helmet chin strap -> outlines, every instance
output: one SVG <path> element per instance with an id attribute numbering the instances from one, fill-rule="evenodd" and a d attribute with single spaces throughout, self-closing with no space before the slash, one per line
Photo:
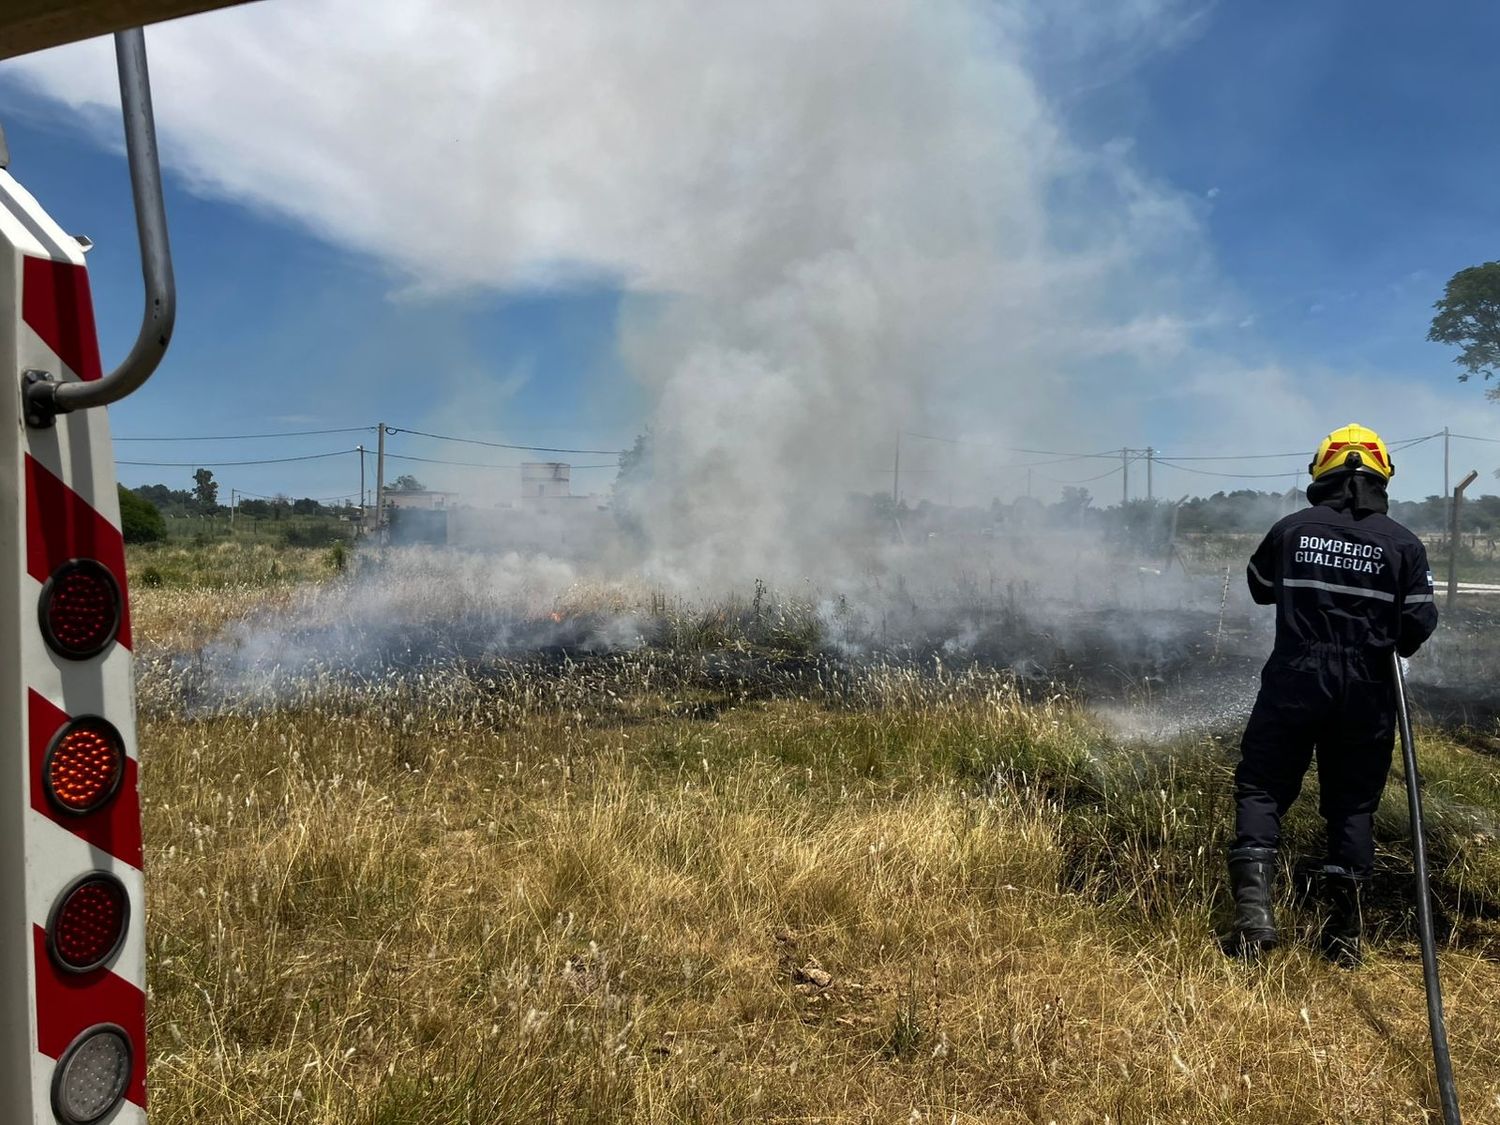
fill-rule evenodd
<path id="1" fill-rule="evenodd" d="M 1325 471 L 1325 476 L 1330 472 L 1349 470 L 1363 470 L 1367 468 L 1360 452 L 1356 450 L 1349 450 L 1345 457 L 1343 465 L 1338 468 Z M 1387 481 L 1395 475 L 1395 466 L 1393 458 L 1389 463 L 1390 472 L 1381 478 Z M 1308 466 L 1308 473 L 1311 478 L 1316 470 L 1317 463 L 1315 459 Z M 1376 470 L 1368 470 L 1371 472 L 1380 475 Z"/>

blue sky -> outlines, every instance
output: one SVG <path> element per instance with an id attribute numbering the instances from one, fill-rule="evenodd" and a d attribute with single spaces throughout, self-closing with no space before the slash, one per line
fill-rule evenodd
<path id="1" fill-rule="evenodd" d="M 1149 354 L 1069 362 L 1079 388 L 1125 382 L 1118 405 L 1071 433 L 1068 417 L 1087 408 L 1062 394 L 1027 441 L 1060 449 L 1146 443 L 1187 455 L 1309 447 L 1326 428 L 1358 418 L 1405 438 L 1443 426 L 1500 439 L 1500 404 L 1485 403 L 1478 384 L 1458 385 L 1449 350 L 1423 341 L 1432 303 L 1453 270 L 1498 256 L 1494 184 L 1500 181 L 1493 46 L 1500 38 L 1500 6 L 1470 1 L 1437 9 L 1336 1 L 1314 4 L 1277 3 L 1145 6 L 1159 12 L 1115 36 L 1074 43 L 1075 29 L 1050 28 L 1021 40 L 1022 63 L 1051 119 L 1081 154 L 1119 153 L 1156 203 L 1191 226 L 1182 246 L 1137 250 L 1130 275 L 1173 302 L 1152 314 L 1183 328 L 1157 368 Z M 388 424 L 561 447 L 621 448 L 652 416 L 659 387 L 642 386 L 621 354 L 621 310 L 644 289 L 618 279 L 612 262 L 568 278 L 427 284 L 404 259 L 299 207 L 295 184 L 249 190 L 206 174 L 203 134 L 181 133 L 193 159 L 174 162 L 168 125 L 168 202 L 181 303 L 176 340 L 161 373 L 141 394 L 112 409 L 118 437 L 185 436 Z M 12 170 L 66 227 L 96 240 L 89 258 L 106 365 L 123 354 L 135 332 L 140 296 L 128 187 L 110 116 L 66 104 L 57 88 L 0 63 L 0 115 L 12 148 Z M 358 488 L 357 461 L 341 459 L 216 469 L 224 490 L 331 497 Z M 213 462 L 327 452 L 362 440 L 359 434 L 228 442 L 120 443 L 121 460 Z M 393 462 L 431 482 L 509 493 L 515 474 Z M 1439 442 L 1399 459 L 1398 494 L 1432 493 L 1442 478 Z M 523 455 L 396 436 L 392 452 L 514 465 Z M 1185 397 L 1178 388 L 1201 371 L 1228 382 L 1274 381 L 1275 394 L 1240 388 Z M 1500 465 L 1500 444 L 1455 443 L 1455 469 Z M 187 484 L 193 469 L 125 466 L 123 482 Z M 1258 482 L 1174 475 L 1172 489 L 1203 491 Z M 170 123 L 175 86 L 158 84 L 158 113 Z M 584 488 L 607 490 L 610 470 L 577 473 Z M 224 13 L 183 22 L 212 30 Z M 392 132 L 392 159 L 401 160 L 402 135 Z M 275 2 L 231 17 L 255 18 Z"/>
<path id="2" fill-rule="evenodd" d="M 570 292 L 493 294 L 436 300 L 392 299 L 393 275 L 366 256 L 342 250 L 262 211 L 198 195 L 169 175 L 167 201 L 180 308 L 176 336 L 163 366 L 143 391 L 111 409 L 114 433 L 124 438 L 265 433 L 369 425 L 371 433 L 228 442 L 119 442 L 120 461 L 225 461 L 296 456 L 374 444 L 376 423 L 568 447 L 622 449 L 632 441 L 643 410 L 637 388 L 620 370 L 614 347 L 615 290 L 593 288 Z M 15 174 L 65 228 L 95 239 L 88 260 L 106 366 L 124 356 L 138 329 L 141 287 L 126 169 L 120 155 L 102 148 L 64 110 L 25 97 L 3 119 Z M 357 454 L 321 462 L 217 469 L 222 486 L 255 493 L 330 496 L 359 491 Z M 433 401 L 463 396 L 471 377 L 494 402 L 497 370 L 513 430 L 467 427 L 447 411 L 434 415 Z M 524 455 L 392 436 L 388 451 L 448 460 L 514 465 Z M 121 482 L 190 486 L 193 468 L 121 465 Z M 409 471 L 428 481 L 448 475 L 440 467 L 392 461 L 389 476 Z M 594 471 L 579 477 L 583 487 L 606 488 L 614 472 Z M 495 471 L 480 480 L 508 481 L 516 473 Z"/>
<path id="3" fill-rule="evenodd" d="M 1131 136 L 1146 167 L 1185 190 L 1214 195 L 1207 217 L 1215 254 L 1225 274 L 1244 296 L 1268 347 L 1323 361 L 1447 373 L 1448 351 L 1424 342 L 1426 324 L 1443 282 L 1456 270 L 1497 255 L 1497 212 L 1493 187 L 1500 165 L 1493 110 L 1499 90 L 1491 48 L 1500 36 L 1500 6 L 1462 2 L 1437 9 L 1331 0 L 1316 4 L 1214 5 L 1196 37 L 1156 56 L 1127 79 L 1075 99 L 1070 112 L 1094 137 Z"/>

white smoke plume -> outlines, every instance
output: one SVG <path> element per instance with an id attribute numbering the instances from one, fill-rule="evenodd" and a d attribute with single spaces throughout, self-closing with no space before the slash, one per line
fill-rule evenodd
<path id="1" fill-rule="evenodd" d="M 1062 66 L 1114 41 L 1126 57 L 1157 27 L 1181 36 L 1185 17 L 1167 2 L 1122 4 L 1105 19 L 1065 18 L 1048 5 L 951 0 L 770 0 L 754 4 L 605 0 L 543 5 L 519 0 L 323 0 L 261 4 L 152 29 L 150 47 L 166 158 L 200 190 L 276 212 L 389 265 L 404 293 L 607 283 L 628 292 L 620 345 L 655 402 L 655 477 L 642 508 L 660 574 L 695 581 L 762 575 L 783 579 L 829 568 L 827 536 L 851 489 L 884 488 L 899 428 L 945 427 L 1003 446 L 1067 418 L 1071 444 L 1115 444 L 1136 365 L 1180 356 L 1190 345 L 1192 317 L 1181 290 L 1208 272 L 1193 204 L 1145 178 L 1123 145 L 1088 152 L 1071 142 L 1030 68 L 1044 39 Z M 30 84 L 75 107 L 102 111 L 116 100 L 106 44 L 90 43 L 11 64 Z M 1115 405 L 1093 410 L 1072 378 L 1081 362 L 1110 364 Z M 983 470 L 1013 457 L 980 453 L 962 464 L 961 500 L 995 494 Z"/>

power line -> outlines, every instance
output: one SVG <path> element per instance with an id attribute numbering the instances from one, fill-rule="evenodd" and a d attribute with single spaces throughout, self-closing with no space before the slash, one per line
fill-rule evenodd
<path id="1" fill-rule="evenodd" d="M 201 468 L 217 468 L 262 465 L 307 461 L 349 455 L 358 451 L 349 449 L 323 453 L 270 459 L 223 461 L 157 462 L 151 461 L 117 460 L 115 464 L 148 467 Z"/>
<path id="2" fill-rule="evenodd" d="M 1067 480 L 1049 477 L 1044 475 L 1043 479 L 1056 484 L 1072 485 L 1088 483 L 1104 479 L 1122 472 L 1122 467 L 1118 466 L 1103 473 L 1090 477 L 1073 480 Z"/>
<path id="3" fill-rule="evenodd" d="M 385 456 L 387 460 L 401 460 L 448 466 L 471 467 L 494 469 L 519 469 L 524 467 L 520 464 L 504 464 L 480 463 L 427 458 L 410 455 L 393 454 L 388 452 Z M 606 463 L 604 464 L 570 465 L 570 468 L 583 469 L 619 469 L 618 463 Z"/>
<path id="4" fill-rule="evenodd" d="M 252 434 L 172 436 L 144 437 L 114 437 L 115 442 L 162 442 L 246 440 L 366 432 L 373 432 L 376 426 L 368 426 Z"/>
<path id="5" fill-rule="evenodd" d="M 1178 464 L 1158 458 L 1155 463 L 1159 465 L 1185 472 L 1231 479 L 1264 479 L 1296 477 L 1300 477 L 1305 470 L 1288 471 L 1276 473 L 1231 473 L 1197 468 Z"/>
<path id="6" fill-rule="evenodd" d="M 1403 439 L 1389 443 L 1389 448 L 1396 450 L 1407 449 L 1435 439 L 1435 438 L 1444 436 L 1444 431 L 1439 431 L 1422 437 L 1410 439 Z"/>
<path id="7" fill-rule="evenodd" d="M 1119 450 L 1090 453 L 1069 453 L 1062 451 L 998 446 L 983 442 L 939 436 L 903 430 L 902 435 L 946 444 L 991 449 L 1005 452 L 1058 458 L 1056 462 L 1036 462 L 1031 466 L 1021 465 L 1016 467 L 1035 467 L 1045 464 L 1085 459 L 1114 459 L 1120 456 Z M 1199 455 L 1185 455 L 1172 457 L 1173 461 L 1231 461 L 1276 459 L 1293 457 L 1302 458 L 1310 456 L 1308 450 L 1275 453 Z M 1400 439 L 1387 443 L 1392 450 L 1408 448 L 1442 436 L 1442 431 L 1411 439 Z M 1129 449 L 1132 461 L 1144 460 L 1146 451 L 1142 449 Z M 1500 439 L 1481 439 L 1474 439 L 1500 443 Z M 1290 474 L 1263 474 L 1270 477 Z M 1156 456 L 1160 458 L 1160 451 L 1156 451 Z"/>
<path id="8" fill-rule="evenodd" d="M 1500 439 L 1453 433 L 1448 436 L 1459 439 L 1490 443 L 1500 444 Z"/>
<path id="9" fill-rule="evenodd" d="M 356 498 L 357 494 L 352 493 L 319 498 L 292 497 L 288 494 L 275 495 L 257 494 L 233 487 L 232 492 L 242 498 L 248 497 L 254 499 L 273 501 L 284 499 L 292 500 L 307 499 L 313 499 L 314 503 L 324 504 L 340 500 L 348 501 Z"/>
<path id="10" fill-rule="evenodd" d="M 598 455 L 624 455 L 628 450 L 579 449 L 496 442 L 450 435 L 442 435 L 413 429 L 387 426 L 386 432 L 393 435 L 403 433 L 437 440 L 503 449 L 535 452 Z"/>
<path id="11" fill-rule="evenodd" d="M 1086 459 L 1111 459 L 1118 455 L 1117 452 L 1081 453 L 1069 453 L 1061 451 L 998 446 L 991 443 L 951 438 L 904 430 L 900 432 L 905 436 L 947 444 L 995 450 L 1001 452 L 1051 457 L 1059 458 L 1058 462 Z"/>

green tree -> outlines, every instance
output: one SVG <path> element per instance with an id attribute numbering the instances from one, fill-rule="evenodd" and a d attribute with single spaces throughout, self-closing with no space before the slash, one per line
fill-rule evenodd
<path id="1" fill-rule="evenodd" d="M 150 501 L 122 486 L 118 486 L 122 531 L 126 544 L 135 544 L 159 542 L 167 538 L 167 528 L 163 515 Z"/>
<path id="2" fill-rule="evenodd" d="M 638 436 L 630 449 L 622 452 L 619 457 L 619 469 L 612 490 L 610 505 L 619 527 L 628 535 L 638 540 L 644 540 L 645 533 L 641 510 L 653 476 L 653 432 L 648 428 Z"/>
<path id="3" fill-rule="evenodd" d="M 194 486 L 193 493 L 200 510 L 206 513 L 212 513 L 217 507 L 218 483 L 214 481 L 212 472 L 205 468 L 198 468 L 194 474 Z"/>
<path id="4" fill-rule="evenodd" d="M 138 486 L 132 491 L 149 502 L 165 515 L 184 515 L 192 510 L 193 500 L 193 493 L 185 489 L 171 489 L 163 483 Z"/>
<path id="5" fill-rule="evenodd" d="M 390 484 L 389 489 L 396 491 L 425 491 L 426 487 L 419 479 L 410 474 L 401 474 Z"/>
<path id="6" fill-rule="evenodd" d="M 1458 346 L 1462 349 L 1455 360 L 1465 371 L 1457 378 L 1466 382 L 1472 375 L 1480 374 L 1487 380 L 1500 369 L 1500 260 L 1458 271 L 1448 282 L 1443 296 L 1434 306 L 1436 311 L 1427 337 L 1430 341 Z M 1500 401 L 1500 386 L 1487 391 L 1487 398 Z"/>

